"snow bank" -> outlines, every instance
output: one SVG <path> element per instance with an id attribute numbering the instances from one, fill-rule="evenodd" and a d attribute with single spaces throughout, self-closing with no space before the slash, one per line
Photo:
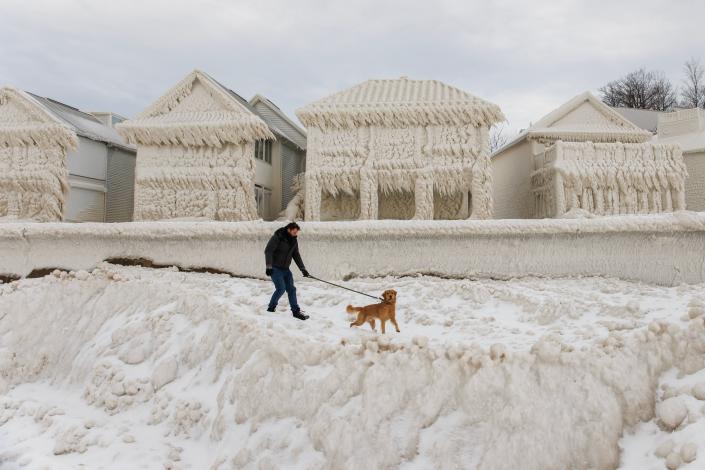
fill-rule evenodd
<path id="1" fill-rule="evenodd" d="M 299 283 L 300 298 L 313 319 L 298 323 L 288 315 L 264 313 L 270 283 L 215 275 L 103 265 L 93 272 L 64 273 L 0 286 L 0 384 L 7 393 L 0 397 L 0 466 L 68 468 L 103 466 L 107 468 L 277 468 L 470 468 L 491 469 L 616 468 L 620 462 L 619 440 L 626 428 L 653 419 L 659 381 L 674 370 L 702 376 L 705 365 L 705 320 L 701 314 L 691 319 L 688 310 L 703 302 L 703 285 L 665 288 L 606 279 L 485 281 L 447 280 L 426 277 L 362 279 L 349 283 L 354 288 L 374 291 L 391 284 L 398 290 L 401 333 L 382 336 L 365 329 L 348 329 L 344 307 L 351 297 L 308 280 Z M 702 409 L 687 403 L 688 417 L 678 428 L 685 431 L 691 419 L 705 424 Z M 691 439 L 674 447 L 680 459 L 693 457 Z M 702 465 L 702 447 L 692 465 Z"/>
<path id="2" fill-rule="evenodd" d="M 301 238 L 301 252 L 309 270 L 320 277 L 337 278 L 414 273 L 433 273 L 445 276 L 487 276 L 507 278 L 534 274 L 548 276 L 605 275 L 666 285 L 705 282 L 705 213 L 680 212 L 661 216 L 610 217 L 594 219 L 460 221 L 377 221 L 304 223 Z M 25 276 L 34 270 L 43 268 L 90 269 L 107 258 L 146 258 L 158 264 L 211 268 L 242 276 L 263 277 L 263 249 L 269 236 L 281 223 L 252 222 L 218 223 L 180 221 L 113 224 L 0 224 L 0 275 Z"/>

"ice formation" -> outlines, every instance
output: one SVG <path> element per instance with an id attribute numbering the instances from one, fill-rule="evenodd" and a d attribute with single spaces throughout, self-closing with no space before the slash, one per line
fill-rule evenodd
<path id="1" fill-rule="evenodd" d="M 606 468 L 643 469 L 631 460 L 630 432 L 660 419 L 658 399 L 686 394 L 687 417 L 674 431 L 672 444 L 660 458 L 653 455 L 662 442 L 634 442 L 634 450 L 657 459 L 692 459 L 696 469 L 705 450 L 704 410 L 695 404 L 691 386 L 658 387 L 678 370 L 687 381 L 703 381 L 705 370 L 705 317 L 681 320 L 691 301 L 702 301 L 703 285 L 665 288 L 601 278 L 497 281 L 445 280 L 426 277 L 359 279 L 349 285 L 367 292 L 392 283 L 400 293 L 398 311 L 403 333 L 394 336 L 347 328 L 346 296 L 311 281 L 299 283 L 300 296 L 306 299 L 313 321 L 297 323 L 287 315 L 263 313 L 270 287 L 266 282 L 203 274 L 103 265 L 88 275 L 58 271 L 49 276 L 0 286 L 0 387 L 4 392 L 0 397 L 0 466 L 24 465 L 33 468 L 95 468 L 98 462 L 106 468 L 288 468 L 472 468 L 487 469 Z"/>
<path id="2" fill-rule="evenodd" d="M 0 92 L 0 218 L 31 219 L 39 221 L 59 221 L 63 219 L 65 202 L 68 192 L 68 172 L 66 164 L 67 152 L 78 145 L 77 135 L 23 91 L 10 87 L 1 87 Z"/>
<path id="3" fill-rule="evenodd" d="M 297 115 L 308 131 L 307 167 L 304 186 L 305 220 L 338 219 L 369 219 L 388 218 L 445 219 L 468 218 L 468 210 L 474 218 L 490 218 L 492 213 L 491 168 L 489 158 L 488 128 L 505 118 L 497 106 L 441 82 L 409 80 L 403 77 L 397 80 L 370 80 L 298 109 Z"/>
<path id="4" fill-rule="evenodd" d="M 187 217 L 203 217 L 213 220 L 251 220 L 257 218 L 254 193 L 254 144 L 255 140 L 275 138 L 263 121 L 253 113 L 229 90 L 201 71 L 193 71 L 135 119 L 121 123 L 116 127 L 129 142 L 138 145 L 135 193 L 135 220 L 148 220 Z"/>
<path id="5" fill-rule="evenodd" d="M 596 215 L 631 214 L 668 212 L 685 209 L 685 183 L 687 172 L 679 146 L 671 145 L 576 142 L 564 142 L 559 140 L 545 150 L 537 169 L 531 177 L 535 204 L 534 211 L 536 217 L 558 217 L 574 209 L 581 209 Z"/>

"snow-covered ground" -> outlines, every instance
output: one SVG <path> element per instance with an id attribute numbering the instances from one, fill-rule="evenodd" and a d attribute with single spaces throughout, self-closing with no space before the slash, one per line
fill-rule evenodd
<path id="1" fill-rule="evenodd" d="M 386 336 L 366 328 L 350 328 L 346 304 L 365 305 L 369 299 L 307 279 L 297 282 L 300 302 L 312 319 L 301 323 L 287 313 L 285 296 L 276 314 L 264 311 L 272 285 L 262 280 L 101 264 L 94 272 L 65 273 L 0 286 L 0 469 L 251 468 L 428 468 L 541 469 L 590 468 L 658 469 L 677 463 L 684 469 L 705 468 L 705 285 L 685 285 L 669 288 L 604 278 L 479 280 L 424 277 L 353 279 L 345 285 L 376 294 L 390 287 L 399 292 L 398 317 L 401 334 L 388 325 Z"/>

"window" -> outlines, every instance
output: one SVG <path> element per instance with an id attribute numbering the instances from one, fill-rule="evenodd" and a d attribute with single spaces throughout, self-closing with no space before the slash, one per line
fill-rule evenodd
<path id="1" fill-rule="evenodd" d="M 271 164 L 272 160 L 271 158 L 272 150 L 272 140 L 259 140 L 255 142 L 255 158 L 256 158 L 265 162 Z"/>
<path id="2" fill-rule="evenodd" d="M 255 185 L 255 196 L 257 208 L 258 215 L 263 219 L 267 219 L 269 216 L 269 211 L 271 196 L 271 190 L 263 187 L 259 185 Z"/>

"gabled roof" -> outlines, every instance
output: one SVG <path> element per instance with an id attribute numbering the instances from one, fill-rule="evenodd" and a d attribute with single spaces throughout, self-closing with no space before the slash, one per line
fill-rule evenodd
<path id="1" fill-rule="evenodd" d="M 270 100 L 261 94 L 257 94 L 248 102 L 255 110 L 258 114 L 267 124 L 274 133 L 283 137 L 302 150 L 306 150 L 307 139 L 306 132 L 285 114 Z M 265 113 L 258 113 L 257 108 L 258 103 L 265 106 L 286 124 L 283 126 L 278 126 L 276 122 L 269 116 Z"/>
<path id="2" fill-rule="evenodd" d="M 399 79 L 383 80 L 369 80 L 300 108 L 296 113 L 302 123 L 306 126 L 321 127 L 356 127 L 374 124 L 387 126 L 406 125 L 459 125 L 490 126 L 505 119 L 498 106 L 454 87 L 435 80 L 410 80 L 403 77 Z"/>
<path id="3" fill-rule="evenodd" d="M 60 146 L 68 150 L 76 148 L 78 142 L 75 132 L 65 123 L 38 102 L 35 98 L 20 90 L 8 86 L 0 87 L 0 146 L 13 146 L 36 145 L 45 148 Z"/>
<path id="4" fill-rule="evenodd" d="M 73 131 L 78 135 L 95 141 L 107 143 L 131 151 L 135 151 L 134 147 L 129 145 L 117 132 L 114 128 L 107 126 L 96 117 L 60 102 L 30 93 L 29 94 L 39 103 Z"/>
<path id="5" fill-rule="evenodd" d="M 565 103 L 542 118 L 528 129 L 528 137 L 535 140 L 546 141 L 562 140 L 571 141 L 616 142 L 645 142 L 652 137 L 651 133 L 635 125 L 620 114 L 598 99 L 591 92 L 584 92 Z"/>
<path id="6" fill-rule="evenodd" d="M 202 71 L 194 70 L 134 119 L 116 125 L 117 130 L 132 143 L 149 144 L 168 144 L 179 143 L 185 145 L 209 145 L 220 146 L 225 143 L 235 143 L 274 138 L 266 124 L 252 109 L 243 98 L 219 83 Z"/>
<path id="7" fill-rule="evenodd" d="M 654 134 L 657 132 L 658 126 L 659 116 L 665 112 L 660 111 L 641 109 L 621 107 L 613 107 L 614 110 L 628 120 L 640 128 L 648 131 Z"/>

